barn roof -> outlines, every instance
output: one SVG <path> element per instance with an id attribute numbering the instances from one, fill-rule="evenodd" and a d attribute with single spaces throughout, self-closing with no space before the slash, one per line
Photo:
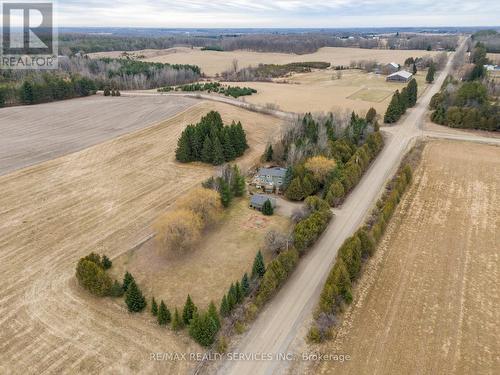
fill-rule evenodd
<path id="1" fill-rule="evenodd" d="M 400 71 L 393 73 L 388 76 L 388 78 L 398 76 L 400 76 L 406 79 L 412 77 L 412 73 L 411 73 L 407 71 L 404 70 Z"/>
<path id="2" fill-rule="evenodd" d="M 256 194 L 251 197 L 251 204 L 254 206 L 259 206 L 257 207 L 263 206 L 264 203 L 268 200 L 270 200 L 274 207 L 275 203 L 275 199 L 269 196 L 260 194 Z"/>

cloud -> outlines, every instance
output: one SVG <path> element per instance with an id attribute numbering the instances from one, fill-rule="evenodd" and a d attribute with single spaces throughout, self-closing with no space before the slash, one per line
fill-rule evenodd
<path id="1" fill-rule="evenodd" d="M 464 1 L 407 0 L 406 2 L 397 2 L 386 0 L 228 0 L 118 0 L 110 2 L 91 0 L 58 0 L 58 22 L 62 26 L 86 26 L 175 27 L 347 27 L 394 26 L 461 26 L 500 25 L 500 3 L 488 0 Z"/>

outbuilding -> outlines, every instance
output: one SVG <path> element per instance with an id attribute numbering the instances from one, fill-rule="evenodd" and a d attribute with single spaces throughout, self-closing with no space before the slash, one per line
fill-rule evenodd
<path id="1" fill-rule="evenodd" d="M 391 82 L 401 82 L 405 83 L 409 81 L 412 77 L 413 76 L 410 72 L 403 70 L 401 70 L 389 75 L 386 77 L 386 81 Z"/>
<path id="2" fill-rule="evenodd" d="M 270 201 L 273 208 L 276 208 L 276 199 L 271 197 L 267 195 L 260 194 L 256 194 L 251 196 L 250 203 L 250 207 L 257 210 L 261 211 L 265 202 L 268 200 Z"/>

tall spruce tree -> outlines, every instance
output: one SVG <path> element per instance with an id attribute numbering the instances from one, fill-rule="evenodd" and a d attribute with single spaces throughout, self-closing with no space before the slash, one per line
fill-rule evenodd
<path id="1" fill-rule="evenodd" d="M 226 163 L 236 158 L 236 152 L 233 145 L 233 141 L 230 136 L 230 131 L 226 128 L 223 133 L 224 134 L 223 143 L 223 152 Z"/>
<path id="2" fill-rule="evenodd" d="M 235 197 L 240 197 L 244 195 L 246 189 L 245 180 L 244 176 L 242 176 L 239 168 L 236 164 L 235 166 L 234 164 L 231 177 L 231 189 Z"/>
<path id="3" fill-rule="evenodd" d="M 417 67 L 415 62 L 414 62 L 412 67 L 412 71 L 413 75 L 416 75 L 417 73 Z"/>
<path id="4" fill-rule="evenodd" d="M 205 163 L 210 163 L 211 165 L 213 158 L 213 147 L 212 142 L 209 136 L 207 135 L 204 140 L 203 147 L 201 153 L 201 160 Z"/>
<path id="5" fill-rule="evenodd" d="M 242 302 L 244 298 L 244 297 L 240 282 L 238 281 L 237 281 L 234 288 L 235 292 L 235 297 L 237 305 L 238 304 Z"/>
<path id="6" fill-rule="evenodd" d="M 266 216 L 272 216 L 274 213 L 274 209 L 270 200 L 268 198 L 264 203 L 262 207 L 262 213 Z"/>
<path id="7" fill-rule="evenodd" d="M 221 325 L 221 323 L 219 315 L 217 311 L 217 309 L 213 301 L 211 301 L 208 310 L 208 315 L 213 319 L 216 324 L 217 328 L 217 330 L 220 329 Z"/>
<path id="8" fill-rule="evenodd" d="M 213 149 L 212 147 L 212 164 L 217 166 L 222 164 L 226 161 L 225 160 L 223 149 L 220 141 L 217 135 L 212 138 Z"/>
<path id="9" fill-rule="evenodd" d="M 243 294 L 245 297 L 249 295 L 250 291 L 250 286 L 248 277 L 247 273 L 245 273 L 242 279 L 241 284 Z"/>
<path id="10" fill-rule="evenodd" d="M 139 312 L 143 310 L 146 306 L 146 301 L 142 293 L 137 285 L 135 281 L 131 281 L 126 292 L 125 301 L 127 305 L 129 312 Z"/>
<path id="11" fill-rule="evenodd" d="M 224 317 L 228 316 L 230 312 L 230 309 L 228 304 L 228 300 L 226 295 L 224 295 L 221 301 L 220 310 L 220 315 Z"/>
<path id="12" fill-rule="evenodd" d="M 184 306 L 182 318 L 184 323 L 184 324 L 188 325 L 190 324 L 190 320 L 193 319 L 193 315 L 197 310 L 197 309 L 191 298 L 189 294 L 188 295 Z"/>
<path id="13" fill-rule="evenodd" d="M 417 82 L 415 78 L 413 78 L 409 83 L 407 87 L 408 93 L 408 103 L 409 107 L 411 107 L 415 106 L 417 101 L 418 95 L 418 87 Z"/>
<path id="14" fill-rule="evenodd" d="M 180 137 L 178 141 L 176 152 L 176 160 L 185 163 L 191 162 L 193 160 L 192 158 L 190 145 L 187 132 L 183 132 Z"/>
<path id="15" fill-rule="evenodd" d="M 123 289 L 125 292 L 127 291 L 130 284 L 130 283 L 134 281 L 135 283 L 135 280 L 131 274 L 127 271 L 124 276 L 123 282 L 122 285 Z"/>
<path id="16" fill-rule="evenodd" d="M 436 70 L 436 69 L 434 65 L 435 64 L 431 64 L 431 65 L 428 70 L 426 77 L 426 82 L 428 83 L 432 83 L 434 81 L 434 77 Z"/>
<path id="17" fill-rule="evenodd" d="M 172 321 L 172 328 L 174 331 L 178 331 L 184 327 L 184 323 L 180 313 L 179 312 L 177 307 L 176 306 L 174 313 Z"/>
<path id="18" fill-rule="evenodd" d="M 233 196 L 231 188 L 227 182 L 224 179 L 220 178 L 218 179 L 219 185 L 219 189 L 220 189 L 219 193 L 221 198 L 221 202 L 224 207 L 229 207 L 232 201 Z"/>
<path id="19" fill-rule="evenodd" d="M 266 270 L 264 260 L 261 251 L 259 250 L 254 260 L 253 266 L 252 269 L 252 278 L 260 278 L 264 276 Z"/>
<path id="20" fill-rule="evenodd" d="M 171 314 L 164 302 L 162 299 L 158 312 L 158 324 L 162 326 L 167 325 L 171 320 Z"/>

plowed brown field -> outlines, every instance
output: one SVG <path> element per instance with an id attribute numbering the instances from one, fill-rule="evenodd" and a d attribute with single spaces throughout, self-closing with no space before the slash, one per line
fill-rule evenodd
<path id="1" fill-rule="evenodd" d="M 173 160 L 178 137 L 185 126 L 196 121 L 211 109 L 219 110 L 225 121 L 242 120 L 251 148 L 239 162 L 246 167 L 261 154 L 267 142 L 279 130 L 280 120 L 224 104 L 202 102 L 160 124 L 101 144 L 84 150 L 0 177 L 0 278 L 2 287 L 0 291 L 0 374 L 116 373 L 159 372 L 165 374 L 185 373 L 188 362 L 150 362 L 150 352 L 183 352 L 197 349 L 190 339 L 160 328 L 145 316 L 130 316 L 123 307 L 107 299 L 92 298 L 77 286 L 73 275 L 77 260 L 92 251 L 106 253 L 112 258 L 129 249 L 151 233 L 151 222 L 182 194 L 213 173 L 213 168 L 199 165 L 180 165 Z"/>
<path id="2" fill-rule="evenodd" d="M 370 262 L 357 289 L 355 300 L 350 308 L 335 340 L 321 347 L 321 351 L 349 354 L 352 359 L 346 362 L 324 362 L 310 370 L 313 374 L 496 374 L 500 368 L 500 296 L 499 289 L 500 213 L 500 147 L 458 142 L 436 141 L 426 145 L 421 165 L 417 171 L 414 184 L 403 200 L 375 257 Z"/>

